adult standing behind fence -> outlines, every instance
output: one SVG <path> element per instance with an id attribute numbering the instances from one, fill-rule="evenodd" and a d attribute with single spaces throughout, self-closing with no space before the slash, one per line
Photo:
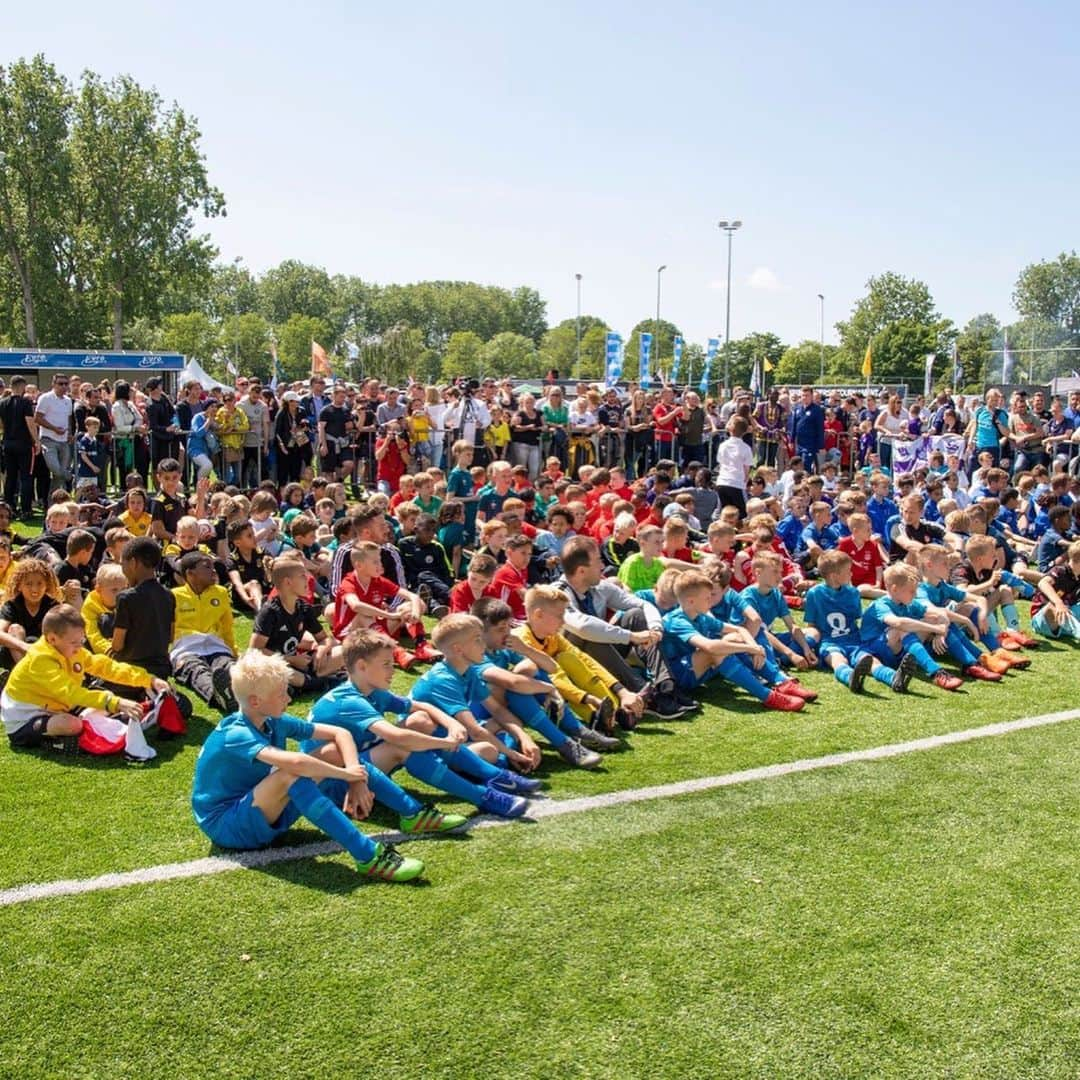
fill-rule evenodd
<path id="1" fill-rule="evenodd" d="M 5 471 L 4 499 L 18 516 L 29 517 L 33 512 L 33 453 L 38 441 L 38 429 L 34 419 L 34 405 L 26 395 L 26 378 L 17 373 L 11 380 L 11 394 L 0 402 L 0 421 L 3 427 L 3 444 Z"/>
<path id="2" fill-rule="evenodd" d="M 248 491 L 257 488 L 264 475 L 266 459 L 269 453 L 271 425 L 270 411 L 262 396 L 261 384 L 256 379 L 249 382 L 247 395 L 240 400 L 237 407 L 243 412 L 248 422 L 248 429 L 244 437 L 241 483 Z"/>
<path id="3" fill-rule="evenodd" d="M 74 422 L 74 403 L 67 393 L 70 382 L 69 376 L 58 374 L 53 376 L 52 389 L 38 397 L 33 418 L 38 428 L 40 445 L 43 457 L 50 474 L 50 491 L 69 488 L 72 472 L 72 445 Z"/>
<path id="4" fill-rule="evenodd" d="M 801 392 L 801 401 L 795 405 L 791 412 L 790 431 L 796 454 L 801 458 L 807 472 L 815 471 L 819 454 L 825 447 L 824 408 L 814 400 L 813 387 L 803 386 Z"/>
<path id="5" fill-rule="evenodd" d="M 780 402 L 779 390 L 774 388 L 769 391 L 767 399 L 759 403 L 753 417 L 754 427 L 756 434 L 756 464 L 777 467 L 779 448 L 786 426 L 787 411 Z"/>
<path id="6" fill-rule="evenodd" d="M 149 398 L 146 408 L 146 421 L 150 434 L 151 465 L 155 471 L 160 461 L 177 458 L 177 430 L 174 423 L 175 409 L 171 400 L 162 390 L 161 379 L 155 376 L 147 380 L 146 388 Z"/>
<path id="7" fill-rule="evenodd" d="M 515 456 L 513 463 L 526 466 L 530 479 L 535 479 L 541 470 L 540 440 L 544 429 L 544 419 L 537 409 L 534 395 L 526 392 L 520 397 L 520 407 L 513 417 L 511 425 L 513 435 L 512 450 Z"/>
<path id="8" fill-rule="evenodd" d="M 114 431 L 114 459 L 119 477 L 119 486 L 123 489 L 126 477 L 137 465 L 136 440 L 141 439 L 144 429 L 141 416 L 131 401 L 131 387 L 126 381 L 118 381 L 114 388 L 114 399 L 112 407 L 112 416 Z"/>

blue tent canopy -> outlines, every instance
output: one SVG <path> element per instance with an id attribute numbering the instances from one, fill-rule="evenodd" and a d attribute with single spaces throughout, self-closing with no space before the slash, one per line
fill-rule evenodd
<path id="1" fill-rule="evenodd" d="M 25 349 L 0 349 L 0 369 L 22 368 L 35 370 L 52 369 L 91 370 L 95 369 L 114 370 L 135 370 L 180 371 L 185 363 L 182 354 L 164 353 L 147 353 L 127 351 L 105 351 L 99 352 L 72 350 L 49 351 Z"/>

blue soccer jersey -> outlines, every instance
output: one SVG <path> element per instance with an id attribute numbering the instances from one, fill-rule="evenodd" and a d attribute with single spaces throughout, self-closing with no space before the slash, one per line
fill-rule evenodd
<path id="1" fill-rule="evenodd" d="M 192 795 L 192 807 L 196 823 L 203 829 L 251 791 L 271 773 L 273 767 L 257 760 L 257 754 L 268 748 L 285 749 L 288 738 L 299 741 L 312 738 L 314 729 L 311 723 L 289 715 L 267 719 L 261 731 L 241 713 L 237 712 L 224 717 L 206 739 L 200 751 L 195 770 Z"/>
<path id="2" fill-rule="evenodd" d="M 823 582 L 808 590 L 804 599 L 804 622 L 820 631 L 822 644 L 834 643 L 845 646 L 856 645 L 859 641 L 860 620 L 862 616 L 862 605 L 859 592 L 853 585 L 847 585 L 835 590 Z"/>
<path id="3" fill-rule="evenodd" d="M 940 583 L 933 585 L 925 581 L 921 582 L 918 588 L 917 597 L 929 604 L 943 609 L 953 602 L 961 602 L 967 599 L 966 592 L 944 579 Z"/>
<path id="4" fill-rule="evenodd" d="M 831 525 L 820 528 L 811 523 L 802 530 L 800 548 L 809 548 L 811 542 L 823 550 L 830 550 L 837 546 L 837 537 Z"/>
<path id="5" fill-rule="evenodd" d="M 474 705 L 484 701 L 490 696 L 491 692 L 483 678 L 481 665 L 472 665 L 462 674 L 457 673 L 444 661 L 440 661 L 419 678 L 412 688 L 411 696 L 413 700 L 433 705 L 452 716 L 467 710 L 471 711 Z"/>
<path id="6" fill-rule="evenodd" d="M 728 586 L 719 602 L 710 609 L 710 613 L 723 624 L 734 625 L 741 625 L 744 621 L 744 614 L 746 603 L 743 594 Z"/>
<path id="7" fill-rule="evenodd" d="M 663 636 L 661 645 L 664 656 L 670 661 L 692 655 L 696 649 L 690 642 L 695 635 L 711 639 L 718 639 L 723 634 L 723 623 L 707 611 L 692 620 L 680 608 L 676 608 L 663 617 Z"/>
<path id="8" fill-rule="evenodd" d="M 790 611 L 778 587 L 763 593 L 757 586 L 752 586 L 741 593 L 744 604 L 754 608 L 759 614 L 766 629 L 770 628 L 777 619 L 790 616 Z"/>
<path id="9" fill-rule="evenodd" d="M 366 696 L 350 682 L 346 681 L 330 690 L 316 701 L 308 715 L 311 723 L 335 725 L 350 731 L 359 752 L 368 749 L 380 740 L 370 731 L 371 725 L 381 720 L 389 713 L 401 716 L 409 711 L 410 701 L 386 690 L 375 690 Z M 301 743 L 301 749 L 309 753 L 323 743 L 318 740 L 310 739 Z"/>
<path id="10" fill-rule="evenodd" d="M 881 597 L 873 602 L 862 614 L 861 641 L 867 644 L 878 643 L 886 639 L 888 627 L 883 620 L 890 615 L 921 621 L 927 610 L 926 603 L 917 598 L 907 605 L 895 603 L 888 597 Z"/>
<path id="11" fill-rule="evenodd" d="M 896 503 L 887 498 L 879 500 L 875 495 L 867 501 L 866 514 L 870 519 L 872 527 L 874 533 L 883 537 L 887 536 L 886 527 L 889 519 L 899 514 L 899 509 Z"/>

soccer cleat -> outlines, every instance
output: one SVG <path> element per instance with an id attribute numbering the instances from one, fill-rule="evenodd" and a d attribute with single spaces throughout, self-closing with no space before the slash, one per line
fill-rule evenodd
<path id="1" fill-rule="evenodd" d="M 993 682 L 999 682 L 1003 679 L 1001 674 L 990 670 L 977 663 L 965 666 L 962 670 L 964 674 L 971 678 L 982 681 Z"/>
<path id="2" fill-rule="evenodd" d="M 586 748 L 582 743 L 569 739 L 558 748 L 558 752 L 564 761 L 573 766 L 588 769 L 596 768 L 602 760 L 600 755 L 592 750 Z"/>
<path id="3" fill-rule="evenodd" d="M 785 595 L 784 599 L 789 609 L 796 610 L 801 610 L 804 606 L 804 602 L 802 597 L 795 595 Z"/>
<path id="4" fill-rule="evenodd" d="M 673 696 L 678 706 L 686 713 L 697 711 L 701 708 L 700 703 L 677 687 L 676 686 Z"/>
<path id="5" fill-rule="evenodd" d="M 432 647 L 426 639 L 418 643 L 413 654 L 415 661 L 422 663 L 434 663 L 439 661 L 443 658 L 443 654 Z"/>
<path id="6" fill-rule="evenodd" d="M 874 658 L 869 654 L 863 654 L 853 666 L 850 682 L 850 688 L 853 693 L 861 693 L 863 689 L 865 681 L 872 671 Z"/>
<path id="7" fill-rule="evenodd" d="M 446 605 L 441 604 L 435 606 L 429 610 L 429 615 L 435 619 L 440 621 L 445 618 L 450 614 L 450 608 Z"/>
<path id="8" fill-rule="evenodd" d="M 498 776 L 488 781 L 487 787 L 496 789 L 514 794 L 533 794 L 541 789 L 543 783 L 539 780 L 533 779 L 522 776 L 509 770 L 502 769 Z"/>
<path id="9" fill-rule="evenodd" d="M 604 734 L 597 730 L 583 727 L 578 733 L 576 737 L 579 742 L 590 749 L 602 752 L 616 751 L 623 746 L 621 740 Z"/>
<path id="10" fill-rule="evenodd" d="M 767 707 L 775 710 L 792 712 L 799 711 L 804 707 L 805 701 L 800 697 L 791 696 L 780 692 L 776 689 L 772 689 L 762 703 Z"/>
<path id="11" fill-rule="evenodd" d="M 378 843 L 376 854 L 371 860 L 358 864 L 359 870 L 368 877 L 388 882 L 408 882 L 418 877 L 424 872 L 424 863 L 418 859 L 405 857 L 399 854 L 393 845 Z"/>
<path id="12" fill-rule="evenodd" d="M 672 695 L 659 693 L 652 696 L 651 700 L 645 705 L 644 715 L 661 720 L 673 720 L 685 715 L 685 711 L 676 701 Z"/>
<path id="13" fill-rule="evenodd" d="M 407 671 L 411 669 L 417 661 L 416 655 L 399 646 L 395 646 L 393 650 L 393 656 L 394 664 L 402 670 Z"/>
<path id="14" fill-rule="evenodd" d="M 425 804 L 417 814 L 406 817 L 401 817 L 399 821 L 399 828 L 401 832 L 408 834 L 433 833 L 446 832 L 460 827 L 466 823 L 467 819 L 464 815 L 444 813 L 432 804 Z"/>
<path id="15" fill-rule="evenodd" d="M 1012 666 L 1011 662 L 1003 656 L 998 656 L 993 653 L 985 653 L 980 656 L 978 664 L 987 670 L 1002 675 L 1009 671 Z"/>
<path id="16" fill-rule="evenodd" d="M 589 726 L 593 731 L 600 732 L 609 737 L 616 727 L 615 717 L 616 711 L 613 701 L 606 697 L 601 702 L 600 707 L 594 711 Z M 558 717 L 553 717 L 554 722 L 558 724 Z"/>
<path id="17" fill-rule="evenodd" d="M 1014 642 L 1023 648 L 1031 648 L 1036 647 L 1041 643 L 1038 639 L 1028 636 L 1018 629 L 1010 629 L 1001 630 L 998 638 Z"/>
<path id="18" fill-rule="evenodd" d="M 1023 670 L 1029 668 L 1032 664 L 1030 658 L 1018 656 L 1004 649 L 999 649 L 990 655 L 1014 668 L 1018 670 Z M 985 656 L 983 659 L 985 665 Z"/>
<path id="19" fill-rule="evenodd" d="M 963 685 L 963 680 L 951 674 L 944 669 L 940 669 L 932 678 L 932 683 L 942 689 L 948 691 L 958 691 Z"/>
<path id="20" fill-rule="evenodd" d="M 420 584 L 417 590 L 417 595 L 426 608 L 430 612 L 432 597 L 431 587 L 426 584 Z"/>
<path id="21" fill-rule="evenodd" d="M 784 695 L 800 698 L 805 701 L 810 702 L 817 700 L 818 693 L 803 686 L 796 679 L 789 679 L 773 688 Z"/>
<path id="22" fill-rule="evenodd" d="M 891 690 L 900 693 L 906 692 L 909 684 L 917 671 L 917 663 L 915 659 L 910 653 L 906 653 L 901 658 L 891 683 Z"/>
<path id="23" fill-rule="evenodd" d="M 999 643 L 1000 649 L 1011 652 L 1017 651 L 1021 650 L 1022 646 L 1017 641 L 1003 637 L 999 633 Z"/>
<path id="24" fill-rule="evenodd" d="M 626 709 L 619 708 L 615 710 L 615 721 L 618 727 L 625 731 L 631 731 L 635 729 L 639 722 L 638 717 Z"/>
<path id="25" fill-rule="evenodd" d="M 527 808 L 528 804 L 526 799 L 516 795 L 509 794 L 489 785 L 486 789 L 479 805 L 481 811 L 509 819 L 522 817 Z"/>

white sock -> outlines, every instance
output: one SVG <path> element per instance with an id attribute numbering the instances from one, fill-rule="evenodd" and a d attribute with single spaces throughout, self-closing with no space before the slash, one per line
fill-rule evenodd
<path id="1" fill-rule="evenodd" d="M 135 720 L 129 720 L 125 740 L 125 753 L 129 756 L 142 761 L 147 761 L 156 757 L 156 750 L 147 744 L 140 722 Z"/>

